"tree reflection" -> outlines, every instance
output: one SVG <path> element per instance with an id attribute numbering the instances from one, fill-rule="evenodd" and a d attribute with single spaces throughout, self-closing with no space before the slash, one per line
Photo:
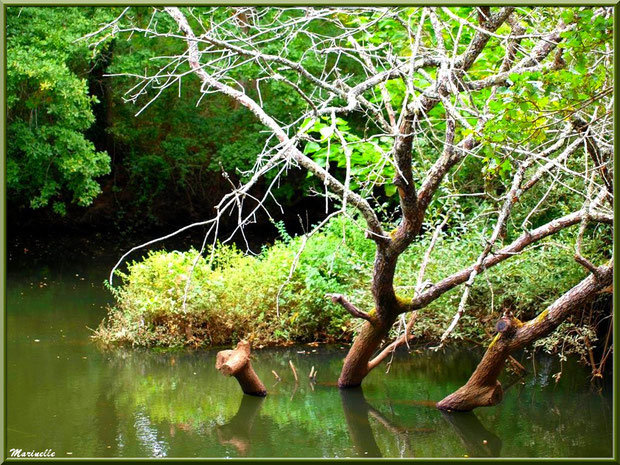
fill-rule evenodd
<path id="1" fill-rule="evenodd" d="M 357 454 L 362 457 L 382 457 L 382 453 L 378 446 L 370 424 L 369 418 L 372 418 L 384 427 L 390 433 L 402 440 L 403 446 L 401 452 L 401 456 L 411 456 L 409 436 L 409 431 L 405 428 L 396 425 L 379 411 L 370 405 L 365 398 L 362 387 L 357 387 L 344 390 L 340 390 L 340 394 L 345 418 L 353 446 Z"/>
<path id="2" fill-rule="evenodd" d="M 247 456 L 251 446 L 251 436 L 253 424 L 266 398 L 246 395 L 243 395 L 237 412 L 227 424 L 216 427 L 218 442 L 222 445 L 232 445 L 241 456 Z"/>
<path id="3" fill-rule="evenodd" d="M 473 412 L 453 412 L 441 411 L 442 415 L 447 422 L 452 426 L 466 448 L 467 454 L 471 457 L 498 457 L 501 451 L 502 443 L 501 439 L 493 433 L 487 430 Z"/>

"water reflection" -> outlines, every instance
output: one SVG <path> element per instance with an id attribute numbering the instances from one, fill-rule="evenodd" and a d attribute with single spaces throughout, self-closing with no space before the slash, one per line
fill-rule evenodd
<path id="1" fill-rule="evenodd" d="M 361 457 L 381 457 L 383 456 L 375 438 L 369 419 L 373 419 L 384 428 L 385 431 L 397 438 L 400 445 L 400 457 L 408 457 L 412 456 L 411 451 L 409 433 L 408 429 L 395 424 L 379 411 L 368 403 L 361 387 L 339 390 L 341 399 L 342 406 L 350 437 L 357 455 Z"/>
<path id="2" fill-rule="evenodd" d="M 499 457 L 501 452 L 502 442 L 499 437 L 485 428 L 474 412 L 450 412 L 442 411 L 441 413 L 444 419 L 451 425 L 465 447 L 467 454 L 471 457 Z"/>
<path id="3" fill-rule="evenodd" d="M 381 451 L 376 443 L 375 438 L 368 419 L 369 412 L 371 408 L 364 396 L 362 388 L 358 387 L 344 390 L 340 390 L 341 401 L 349 433 L 357 455 L 364 457 L 382 457 Z"/>
<path id="4" fill-rule="evenodd" d="M 136 349 L 101 350 L 90 341 L 90 331 L 106 313 L 101 309 L 110 295 L 94 279 L 82 281 L 81 272 L 40 287 L 13 280 L 7 288 L 7 446 L 31 450 L 54 448 L 58 457 L 141 457 L 152 456 L 183 457 L 456 457 L 469 456 L 544 457 L 609 457 L 612 452 L 612 388 L 609 375 L 600 396 L 591 392 L 587 370 L 573 361 L 564 362 L 559 383 L 552 375 L 561 370 L 557 358 L 536 356 L 536 373 L 508 389 L 501 405 L 471 414 L 441 415 L 432 404 L 463 384 L 479 360 L 480 353 L 465 348 L 434 352 L 397 352 L 390 373 L 375 369 L 364 382 L 364 389 L 339 391 L 335 385 L 347 348 L 339 346 L 294 346 L 287 348 L 255 350 L 255 369 L 270 391 L 265 400 L 243 397 L 235 380 L 221 376 L 214 368 L 216 350 L 162 352 Z M 319 372 L 316 385 L 306 382 L 313 365 Z M 300 383 L 295 383 L 289 361 L 296 365 Z M 273 386 L 273 369 L 283 378 Z"/>
<path id="5" fill-rule="evenodd" d="M 243 395 L 237 412 L 229 422 L 223 425 L 216 427 L 218 441 L 222 446 L 232 445 L 241 456 L 247 456 L 250 450 L 253 426 L 256 418 L 263 405 L 265 398 L 247 395 Z"/>

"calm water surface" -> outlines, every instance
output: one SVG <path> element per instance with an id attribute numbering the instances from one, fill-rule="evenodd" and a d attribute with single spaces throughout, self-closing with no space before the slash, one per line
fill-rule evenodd
<path id="1" fill-rule="evenodd" d="M 522 359 L 532 372 L 509 388 L 501 405 L 467 414 L 444 414 L 431 405 L 464 383 L 479 359 L 478 351 L 465 349 L 433 353 L 426 351 L 397 354 L 389 374 L 378 368 L 366 380 L 362 390 L 339 391 L 335 386 L 345 351 L 342 346 L 295 346 L 282 349 L 255 350 L 253 365 L 270 392 L 264 400 L 242 395 L 234 379 L 224 377 L 214 369 L 216 350 L 162 352 L 126 349 L 102 350 L 90 341 L 91 332 L 104 316 L 110 294 L 101 285 L 109 268 L 92 269 L 76 266 L 37 267 L 36 271 L 10 271 L 7 286 L 7 439 L 8 449 L 38 450 L 53 449 L 58 457 L 444 457 L 595 457 L 612 455 L 612 408 L 611 385 L 598 392 L 590 387 L 587 370 L 573 362 L 564 363 L 562 377 L 557 385 L 551 375 L 561 370 L 556 358 Z M 297 385 L 287 364 L 292 360 L 301 376 Z M 319 371 L 315 385 L 306 378 L 312 366 Z M 283 379 L 278 383 L 270 370 L 275 370 Z M 505 387 L 513 380 L 506 376 Z"/>

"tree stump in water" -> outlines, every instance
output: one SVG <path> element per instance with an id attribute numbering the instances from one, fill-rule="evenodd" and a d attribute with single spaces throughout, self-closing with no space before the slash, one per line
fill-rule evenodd
<path id="1" fill-rule="evenodd" d="M 267 392 L 265 387 L 255 372 L 250 361 L 250 342 L 243 340 L 239 342 L 234 350 L 226 350 L 218 352 L 216 358 L 216 369 L 226 376 L 235 376 L 245 394 L 262 397 L 266 396 Z"/>

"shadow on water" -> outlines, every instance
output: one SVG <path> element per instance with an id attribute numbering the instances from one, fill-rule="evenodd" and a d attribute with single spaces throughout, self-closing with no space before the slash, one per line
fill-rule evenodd
<path id="1" fill-rule="evenodd" d="M 442 415 L 446 421 L 450 424 L 460 439 L 470 457 L 499 457 L 501 452 L 502 442 L 499 437 L 485 428 L 474 412 L 449 412 L 441 411 Z"/>
<path id="2" fill-rule="evenodd" d="M 227 423 L 216 428 L 218 441 L 222 446 L 232 445 L 241 456 L 247 456 L 250 450 L 254 422 L 260 411 L 266 398 L 246 395 L 243 395 L 237 412 L 231 420 Z"/>

